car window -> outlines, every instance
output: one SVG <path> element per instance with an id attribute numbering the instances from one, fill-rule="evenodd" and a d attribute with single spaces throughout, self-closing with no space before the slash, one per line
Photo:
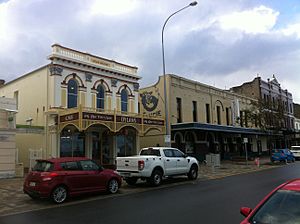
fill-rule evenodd
<path id="1" fill-rule="evenodd" d="M 53 163 L 46 161 L 37 161 L 37 162 L 33 168 L 32 170 L 34 171 L 47 172 L 52 171 L 54 167 Z"/>
<path id="2" fill-rule="evenodd" d="M 181 151 L 174 149 L 173 150 L 174 157 L 184 157 L 184 155 Z"/>
<path id="3" fill-rule="evenodd" d="M 99 170 L 99 168 L 97 164 L 90 160 L 82 160 L 84 161 L 80 161 L 80 163 L 82 170 L 89 171 L 94 171 Z"/>
<path id="4" fill-rule="evenodd" d="M 173 157 L 173 151 L 170 149 L 164 149 L 163 151 L 165 155 L 165 157 Z"/>
<path id="5" fill-rule="evenodd" d="M 300 200 L 300 192 L 293 191 L 287 190 L 279 190 L 271 196 L 259 209 L 249 221 L 254 224 L 264 223 L 277 224 L 289 224 L 300 223 L 300 212 L 299 208 Z"/>
<path id="6" fill-rule="evenodd" d="M 61 169 L 68 170 L 80 170 L 80 169 L 77 162 L 70 161 L 70 162 L 59 163 L 61 164 L 59 165 L 63 168 Z"/>
<path id="7" fill-rule="evenodd" d="M 140 153 L 140 155 L 148 155 L 161 156 L 160 153 L 161 152 L 157 149 L 153 149 L 149 148 L 147 149 L 143 149 Z"/>

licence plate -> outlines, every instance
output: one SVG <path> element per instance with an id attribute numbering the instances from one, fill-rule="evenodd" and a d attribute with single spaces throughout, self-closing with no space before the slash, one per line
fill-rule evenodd
<path id="1" fill-rule="evenodd" d="M 29 186 L 33 187 L 36 186 L 36 182 L 31 182 L 30 181 Z"/>

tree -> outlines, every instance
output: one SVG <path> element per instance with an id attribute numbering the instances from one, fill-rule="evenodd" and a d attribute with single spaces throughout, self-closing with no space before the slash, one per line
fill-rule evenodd
<path id="1" fill-rule="evenodd" d="M 256 101 L 252 101 L 251 104 L 251 108 L 247 109 L 241 111 L 241 115 L 239 121 L 241 126 L 250 127 L 257 127 L 261 129 L 262 130 L 271 130 L 277 132 L 281 131 L 281 130 L 286 128 L 286 117 L 284 105 L 280 100 L 271 102 L 260 100 Z"/>

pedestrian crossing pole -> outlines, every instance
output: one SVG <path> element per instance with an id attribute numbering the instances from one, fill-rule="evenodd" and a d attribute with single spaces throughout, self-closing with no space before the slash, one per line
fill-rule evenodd
<path id="1" fill-rule="evenodd" d="M 248 155 L 247 148 L 248 138 L 244 138 L 243 140 L 245 149 L 246 160 L 246 164 L 248 167 Z"/>

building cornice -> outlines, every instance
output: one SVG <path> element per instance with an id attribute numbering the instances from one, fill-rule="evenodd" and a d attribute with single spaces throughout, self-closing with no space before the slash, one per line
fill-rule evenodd
<path id="1" fill-rule="evenodd" d="M 137 70 L 138 68 L 133 66 L 127 65 L 108 59 L 93 55 L 88 53 L 84 53 L 73 49 L 62 46 L 58 44 L 54 44 L 53 46 L 52 44 L 52 54 L 47 58 L 53 61 L 56 60 L 64 60 L 80 65 L 90 67 L 96 69 L 100 69 L 110 73 L 127 76 L 131 78 L 138 79 L 142 78 L 137 75 Z"/>

